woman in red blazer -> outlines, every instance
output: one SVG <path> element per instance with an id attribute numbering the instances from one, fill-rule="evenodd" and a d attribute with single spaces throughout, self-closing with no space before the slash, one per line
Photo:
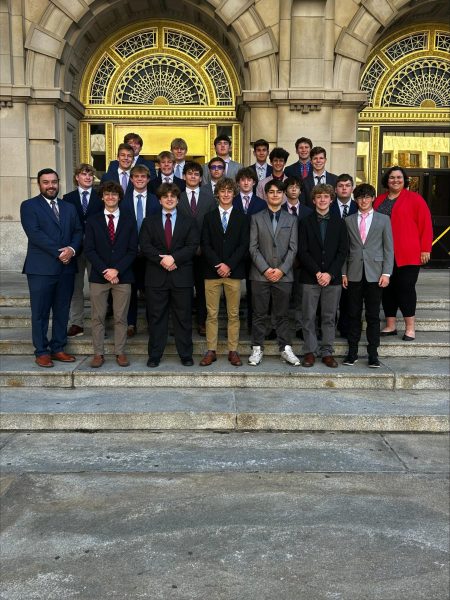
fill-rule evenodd
<path id="1" fill-rule="evenodd" d="M 383 176 L 382 183 L 387 192 L 378 196 L 374 203 L 374 209 L 390 216 L 393 236 L 395 263 L 389 286 L 383 290 L 383 307 L 386 319 L 386 328 L 381 332 L 382 336 L 397 335 L 396 322 L 397 311 L 399 308 L 405 320 L 405 332 L 402 339 L 407 342 L 415 339 L 416 284 L 419 272 L 420 266 L 426 264 L 430 259 L 433 237 L 431 215 L 426 201 L 418 194 L 408 190 L 409 179 L 405 171 L 401 167 L 393 166 Z"/>

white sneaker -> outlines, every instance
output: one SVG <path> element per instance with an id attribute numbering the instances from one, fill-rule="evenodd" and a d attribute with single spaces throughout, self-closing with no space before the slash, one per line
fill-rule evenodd
<path id="1" fill-rule="evenodd" d="M 263 351 L 260 346 L 252 346 L 252 354 L 249 356 L 248 360 L 248 364 L 254 366 L 256 366 L 261 363 L 263 356 Z"/>
<path id="2" fill-rule="evenodd" d="M 290 364 L 294 366 L 299 366 L 301 363 L 298 357 L 294 354 L 291 346 L 287 345 L 286 345 L 284 349 L 281 353 L 281 357 L 285 362 Z"/>

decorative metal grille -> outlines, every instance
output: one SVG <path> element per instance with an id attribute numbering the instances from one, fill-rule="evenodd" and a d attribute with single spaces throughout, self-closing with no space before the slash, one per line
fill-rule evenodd
<path id="1" fill-rule="evenodd" d="M 114 63 L 109 57 L 105 57 L 99 66 L 91 86 L 90 97 L 90 104 L 103 104 L 106 100 L 106 92 L 110 79 L 116 68 Z"/>
<path id="2" fill-rule="evenodd" d="M 369 105 L 372 105 L 374 90 L 379 81 L 381 77 L 385 72 L 387 68 L 377 57 L 371 63 L 365 73 L 361 85 L 361 89 L 368 93 L 368 97 Z"/>
<path id="3" fill-rule="evenodd" d="M 450 107 L 450 62 L 430 59 L 422 59 L 407 64 L 398 72 L 394 75 L 386 89 L 382 101 L 382 106 L 434 107 L 442 108 Z"/>
<path id="4" fill-rule="evenodd" d="M 180 32 L 173 30 L 165 30 L 164 35 L 164 43 L 166 47 L 178 50 L 188 55 L 198 61 L 207 51 L 207 47 L 193 37 L 186 34 L 181 34 Z"/>
<path id="5" fill-rule="evenodd" d="M 205 68 L 213 83 L 215 89 L 217 100 L 217 104 L 223 106 L 232 105 L 232 93 L 227 78 L 223 69 L 215 56 L 206 64 Z"/>
<path id="6" fill-rule="evenodd" d="M 395 42 L 385 49 L 386 55 L 394 62 L 398 61 L 401 58 L 416 51 L 424 50 L 427 46 L 428 34 L 425 32 L 417 34 L 411 35 Z"/>
<path id="7" fill-rule="evenodd" d="M 435 42 L 436 50 L 440 50 L 443 51 L 450 52 L 450 35 L 447 33 L 441 32 L 437 32 Z"/>
<path id="8" fill-rule="evenodd" d="M 115 101 L 119 104 L 151 104 L 166 105 L 170 104 L 191 105 L 206 105 L 208 101 L 206 92 L 201 81 L 197 75 L 189 66 L 174 58 L 161 55 L 155 55 L 149 58 L 141 60 L 130 67 L 124 74 L 117 88 Z"/>
<path id="9" fill-rule="evenodd" d="M 146 48 L 153 48 L 156 44 L 156 30 L 152 29 L 148 31 L 142 32 L 124 40 L 115 46 L 114 49 L 124 58 L 126 58 L 137 52 Z"/>

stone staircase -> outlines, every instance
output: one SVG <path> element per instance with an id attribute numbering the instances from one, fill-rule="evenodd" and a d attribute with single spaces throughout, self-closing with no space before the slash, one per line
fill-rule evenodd
<path id="1" fill-rule="evenodd" d="M 381 369 L 368 369 L 362 344 L 360 361 L 353 367 L 340 366 L 334 371 L 319 363 L 312 369 L 289 366 L 280 361 L 276 342 L 267 342 L 263 363 L 257 367 L 233 368 L 226 359 L 225 322 L 221 321 L 222 340 L 219 344 L 219 360 L 208 368 L 197 367 L 198 361 L 205 350 L 205 339 L 194 334 L 195 367 L 187 368 L 180 365 L 172 338 L 159 369 L 147 369 L 147 335 L 139 333 L 129 341 L 127 351 L 131 364 L 128 368 L 117 367 L 113 356 L 107 356 L 105 365 L 99 371 L 89 368 L 89 358 L 92 352 L 88 318 L 84 336 L 70 340 L 66 350 L 78 356 L 74 364 L 58 364 L 47 370 L 35 366 L 31 341 L 29 300 L 25 277 L 18 273 L 1 272 L 0 317 L 1 403 L 0 430 L 122 429 L 309 430 L 383 431 L 448 431 L 450 327 L 449 272 L 422 270 L 418 286 L 417 336 L 415 342 L 403 343 L 401 336 L 384 338 L 380 349 Z M 246 360 L 250 347 L 250 339 L 242 323 L 240 352 Z M 337 357 L 342 357 L 346 350 L 345 340 L 337 338 L 335 348 Z M 106 341 L 106 353 L 112 352 L 111 335 Z M 146 329 L 142 315 L 137 328 L 142 332 Z M 294 343 L 294 352 L 301 354 L 301 344 Z M 87 299 L 85 312 L 89 315 L 89 303 Z"/>

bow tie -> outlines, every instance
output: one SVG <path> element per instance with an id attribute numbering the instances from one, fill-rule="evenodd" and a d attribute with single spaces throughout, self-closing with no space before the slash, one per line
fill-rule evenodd
<path id="1" fill-rule="evenodd" d="M 319 223 L 322 221 L 331 219 L 330 218 L 330 214 L 328 211 L 328 213 L 324 215 L 319 215 L 317 212 L 317 219 Z"/>

